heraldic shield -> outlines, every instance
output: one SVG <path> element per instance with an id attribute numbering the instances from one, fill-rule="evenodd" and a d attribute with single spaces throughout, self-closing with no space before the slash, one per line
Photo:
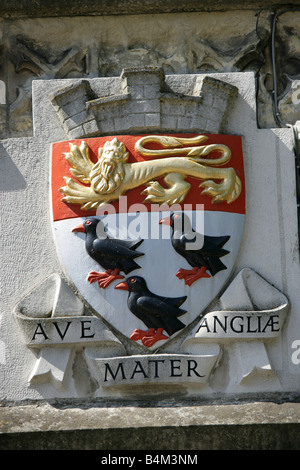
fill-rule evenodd
<path id="1" fill-rule="evenodd" d="M 73 288 L 93 311 L 125 336 L 145 347 L 152 349 L 162 345 L 171 338 L 182 333 L 218 295 L 226 285 L 238 256 L 244 229 L 245 209 L 245 185 L 241 136 L 202 134 L 159 135 L 124 135 L 100 137 L 54 143 L 52 147 L 52 216 L 55 241 L 64 272 Z"/>

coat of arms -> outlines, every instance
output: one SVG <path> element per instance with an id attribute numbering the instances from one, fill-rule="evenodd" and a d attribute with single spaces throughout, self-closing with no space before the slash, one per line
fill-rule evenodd
<path id="1" fill-rule="evenodd" d="M 241 138 L 237 136 L 213 135 L 123 135 L 62 142 L 53 145 L 52 164 L 52 192 L 54 233 L 62 263 L 72 283 L 89 305 L 102 317 L 126 336 L 147 348 L 155 349 L 180 332 L 196 318 L 221 290 L 229 277 L 240 247 L 244 225 L 245 202 L 243 164 Z"/>
<path id="2" fill-rule="evenodd" d="M 61 265 L 60 273 L 53 273 L 20 300 L 14 310 L 27 345 L 37 357 L 28 382 L 38 384 L 51 381 L 57 388 L 64 388 L 73 378 L 81 390 L 90 384 L 93 390 L 87 392 L 102 396 L 119 391 L 120 385 L 170 384 L 177 383 L 187 388 L 189 382 L 201 389 L 204 383 L 208 387 L 214 370 L 225 366 L 232 391 L 251 379 L 273 380 L 274 376 L 264 342 L 279 336 L 288 310 L 288 298 L 246 266 L 236 272 L 245 223 L 245 179 L 241 136 L 221 133 L 231 102 L 239 96 L 237 87 L 208 76 L 193 77 L 194 89 L 190 89 L 191 81 L 182 76 L 176 92 L 176 80 L 151 67 L 147 69 L 126 69 L 114 79 L 115 95 L 98 96 L 96 91 L 103 88 L 102 79 L 79 80 L 55 89 L 49 97 L 66 137 L 51 146 L 51 215 L 54 238 Z M 229 350 L 225 362 L 219 361 L 224 347 Z M 186 96 L 181 93 L 182 83 L 186 83 Z M 82 378 L 89 374 L 88 385 Z"/>

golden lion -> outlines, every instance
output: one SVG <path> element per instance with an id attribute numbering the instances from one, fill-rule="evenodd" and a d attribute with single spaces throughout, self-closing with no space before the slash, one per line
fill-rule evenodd
<path id="1" fill-rule="evenodd" d="M 63 201 L 73 204 L 80 204 L 82 210 L 94 210 L 116 200 L 128 191 L 141 185 L 147 185 L 143 192 L 146 196 L 145 202 L 160 204 L 170 204 L 181 203 L 185 198 L 191 186 L 185 179 L 188 175 L 203 181 L 198 187 L 205 188 L 201 193 L 211 196 L 214 203 L 227 201 L 225 202 L 230 203 L 237 199 L 241 191 L 241 182 L 233 168 L 220 168 L 216 166 L 227 164 L 231 157 L 231 151 L 227 146 L 220 144 L 201 145 L 195 146 L 206 141 L 209 137 L 201 135 L 191 138 L 182 138 L 166 136 L 150 135 L 136 141 L 135 150 L 144 156 L 155 156 L 160 157 L 169 154 L 169 158 L 158 158 L 148 161 L 128 163 L 128 153 L 124 144 L 116 138 L 106 142 L 98 152 L 98 161 L 94 164 L 89 157 L 89 149 L 86 142 L 82 141 L 80 147 L 70 144 L 70 152 L 66 153 L 65 157 L 72 167 L 70 171 L 75 178 L 86 186 L 77 183 L 74 179 L 65 177 L 66 185 L 60 189 L 64 195 Z M 143 146 L 150 142 L 158 143 L 164 148 L 157 150 L 150 150 Z M 211 159 L 199 158 L 209 155 L 212 151 L 218 151 L 222 155 L 218 158 Z M 155 180 L 164 176 L 165 188 Z M 194 145 L 186 148 L 185 145 Z M 212 180 L 220 180 L 218 183 Z"/>

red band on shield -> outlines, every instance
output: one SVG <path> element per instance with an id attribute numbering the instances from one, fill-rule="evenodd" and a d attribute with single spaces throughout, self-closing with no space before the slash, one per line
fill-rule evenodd
<path id="1" fill-rule="evenodd" d="M 108 140 L 112 140 L 114 136 L 100 137 L 54 143 L 52 147 L 52 199 L 53 221 L 65 219 L 95 215 L 97 211 L 90 211 L 82 210 L 78 204 L 69 204 L 62 201 L 63 195 L 60 189 L 65 185 L 64 177 L 73 177 L 70 171 L 70 166 L 63 153 L 69 152 L 69 145 L 71 142 L 79 146 L 83 140 L 88 144 L 90 152 L 90 158 L 93 162 L 97 162 L 98 149 L 104 145 Z M 199 188 L 200 181 L 196 178 L 186 177 L 185 179 L 191 184 L 191 188 L 181 204 L 183 210 L 185 205 L 189 205 L 189 209 L 196 210 L 196 204 L 203 204 L 205 209 L 211 211 L 221 211 L 244 214 L 245 212 L 245 189 L 242 144 L 241 136 L 207 134 L 208 139 L 204 144 L 223 144 L 229 147 L 231 151 L 231 160 L 221 168 L 232 167 L 240 179 L 242 183 L 241 193 L 237 199 L 229 204 L 227 202 L 217 203 L 212 203 L 211 196 L 200 194 L 203 188 Z M 146 188 L 142 185 L 129 191 L 125 195 L 127 198 L 127 205 L 124 210 L 124 204 L 120 205 L 118 201 L 113 202 L 112 204 L 117 212 L 130 212 L 130 206 L 136 204 L 140 204 L 144 205 L 144 210 L 149 211 L 153 210 L 152 203 L 144 203 L 145 195 L 141 192 Z M 135 149 L 135 143 L 143 136 L 139 135 L 123 135 L 115 137 L 124 144 L 129 153 L 128 164 L 162 157 L 144 157 L 137 153 Z M 196 134 L 167 134 L 176 137 L 194 137 Z M 163 178 L 156 180 L 164 187 Z M 213 154 L 206 158 L 215 158 Z"/>

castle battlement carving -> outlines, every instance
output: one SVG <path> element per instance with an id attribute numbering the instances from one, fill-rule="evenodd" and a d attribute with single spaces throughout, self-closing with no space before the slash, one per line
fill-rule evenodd
<path id="1" fill-rule="evenodd" d="M 163 70 L 155 67 L 124 69 L 119 79 L 115 79 L 119 87 L 119 93 L 103 96 L 98 96 L 93 88 L 93 80 L 80 80 L 52 93 L 51 100 L 68 137 L 73 139 L 103 135 L 108 135 L 129 132 L 141 132 L 146 129 L 150 132 L 176 131 L 181 132 L 199 132 L 220 133 L 230 107 L 239 92 L 235 86 L 206 75 L 200 82 L 196 82 L 193 93 L 189 95 L 172 91 L 166 82 Z"/>

